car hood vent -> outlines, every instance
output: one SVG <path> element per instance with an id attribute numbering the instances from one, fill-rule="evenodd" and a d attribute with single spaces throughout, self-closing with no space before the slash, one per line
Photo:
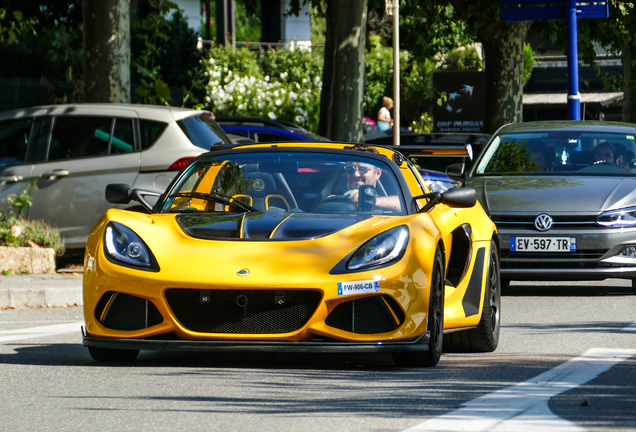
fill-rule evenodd
<path id="1" fill-rule="evenodd" d="M 268 239 L 277 240 L 302 240 L 322 237 L 336 232 L 369 218 L 369 215 L 339 214 L 332 215 L 303 213 L 291 213 L 280 211 L 266 211 L 243 214 L 181 214 L 176 217 L 177 221 L 186 232 L 193 237 L 205 239 L 225 239 L 258 240 Z"/>

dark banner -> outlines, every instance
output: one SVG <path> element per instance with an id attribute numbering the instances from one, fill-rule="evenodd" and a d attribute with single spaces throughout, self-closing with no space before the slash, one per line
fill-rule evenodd
<path id="1" fill-rule="evenodd" d="M 484 133 L 486 103 L 486 88 L 485 71 L 443 71 L 434 73 L 433 78 L 434 87 L 436 91 L 446 93 L 448 99 L 440 106 L 435 104 L 434 111 L 434 132 Z"/>

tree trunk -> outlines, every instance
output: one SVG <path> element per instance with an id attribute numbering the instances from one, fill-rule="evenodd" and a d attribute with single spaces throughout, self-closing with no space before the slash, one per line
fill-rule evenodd
<path id="1" fill-rule="evenodd" d="M 622 121 L 632 123 L 636 123 L 636 88 L 633 87 L 636 86 L 636 42 L 631 36 L 625 39 L 625 45 L 622 53 L 623 75 L 625 83 L 622 110 Z M 632 12 L 627 18 L 625 27 L 631 29 L 634 25 L 636 20 L 635 16 L 636 12 Z"/>
<path id="2" fill-rule="evenodd" d="M 478 31 L 478 36 L 484 47 L 486 79 L 486 121 L 485 128 L 488 133 L 493 133 L 500 127 L 508 123 L 522 121 L 523 106 L 522 102 L 523 94 L 523 76 L 524 48 L 525 36 L 530 24 L 529 22 L 503 22 L 496 20 L 497 24 L 489 24 Z"/>
<path id="3" fill-rule="evenodd" d="M 319 134 L 338 141 L 359 142 L 362 138 L 363 101 L 365 68 L 365 50 L 367 11 L 368 0 L 327 0 L 327 27 L 324 60 L 323 79 L 323 84 L 321 96 Z M 387 69 L 392 66 L 386 65 Z"/>
<path id="4" fill-rule="evenodd" d="M 486 106 L 486 118 L 485 131 L 492 134 L 500 127 L 508 123 L 522 121 L 523 73 L 523 53 L 525 37 L 531 23 L 530 21 L 501 22 L 500 0 L 450 0 L 458 16 L 467 22 L 476 31 L 478 39 L 484 46 L 487 97 Z"/>
<path id="5" fill-rule="evenodd" d="M 131 103 L 130 66 L 131 62 L 130 45 L 130 0 L 83 0 L 83 102 Z"/>

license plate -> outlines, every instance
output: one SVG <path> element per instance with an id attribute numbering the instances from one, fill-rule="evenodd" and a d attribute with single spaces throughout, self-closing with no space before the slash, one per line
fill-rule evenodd
<path id="1" fill-rule="evenodd" d="M 576 252 L 576 237 L 510 237 L 510 252 L 518 252 L 522 251 L 527 252 Z"/>

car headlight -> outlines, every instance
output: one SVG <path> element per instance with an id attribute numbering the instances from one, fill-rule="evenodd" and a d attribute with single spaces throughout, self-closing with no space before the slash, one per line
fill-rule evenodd
<path id="1" fill-rule="evenodd" d="M 360 247 L 352 256 L 347 265 L 348 270 L 354 270 L 386 264 L 400 259 L 404 253 L 409 239 L 409 229 L 405 226 L 399 226 L 376 236 Z"/>
<path id="2" fill-rule="evenodd" d="M 104 236 L 104 249 L 107 257 L 129 266 L 136 267 L 141 267 L 145 270 L 158 271 L 157 264 L 148 247 L 134 231 L 122 224 L 115 222 L 110 222 L 106 228 Z"/>
<path id="3" fill-rule="evenodd" d="M 599 225 L 611 227 L 632 227 L 636 226 L 636 207 L 607 211 L 600 214 L 597 219 L 597 222 Z"/>

